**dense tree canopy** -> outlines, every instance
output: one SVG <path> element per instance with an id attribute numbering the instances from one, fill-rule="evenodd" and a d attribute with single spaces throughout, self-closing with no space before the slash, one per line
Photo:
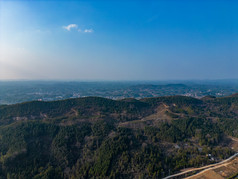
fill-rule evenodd
<path id="1" fill-rule="evenodd" d="M 186 167 L 199 166 L 215 162 L 230 156 L 234 152 L 222 144 L 226 135 L 238 137 L 238 97 L 234 96 L 221 98 L 205 98 L 200 100 L 188 97 L 176 96 L 169 97 L 149 98 L 140 100 L 128 99 L 118 101 L 102 98 L 92 97 L 49 102 L 30 102 L 7 106 L 0 106 L 0 178 L 93 178 L 132 178 L 136 177 L 153 178 L 159 178 L 164 177 Z"/>

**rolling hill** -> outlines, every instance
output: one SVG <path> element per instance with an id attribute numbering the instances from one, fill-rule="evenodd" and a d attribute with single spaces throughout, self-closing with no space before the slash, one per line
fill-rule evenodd
<path id="1" fill-rule="evenodd" d="M 238 137 L 238 95 L 232 95 L 218 98 L 210 96 L 199 99 L 182 96 L 173 96 L 149 98 L 138 100 L 131 98 L 120 100 L 114 100 L 98 97 L 89 97 L 47 102 L 37 101 L 27 102 L 11 105 L 0 105 L 0 178 L 100 178 L 161 178 L 187 167 L 196 167 L 221 161 L 236 152 L 229 146 L 231 142 L 227 136 Z"/>

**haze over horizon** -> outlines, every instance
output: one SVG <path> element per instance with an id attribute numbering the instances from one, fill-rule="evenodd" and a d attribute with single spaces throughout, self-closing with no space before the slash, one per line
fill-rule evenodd
<path id="1" fill-rule="evenodd" d="M 14 1 L 1 0 L 0 5 L 0 80 L 172 80 L 209 79 L 238 79 L 238 50 L 238 2 L 221 0 L 217 1 L 190 1 L 186 0 L 180 1 L 104 1 L 30 1 L 23 0 Z"/>

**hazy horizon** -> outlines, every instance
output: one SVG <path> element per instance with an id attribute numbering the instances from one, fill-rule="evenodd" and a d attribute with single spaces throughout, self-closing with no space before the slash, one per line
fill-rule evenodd
<path id="1" fill-rule="evenodd" d="M 13 1 L 1 0 L 0 5 L 0 80 L 4 81 L 13 80 L 80 81 L 134 81 L 201 80 L 238 79 L 238 53 L 237 49 L 238 43 L 238 1 L 215 1 L 146 1 L 142 0 L 134 1 L 44 1 Z"/>

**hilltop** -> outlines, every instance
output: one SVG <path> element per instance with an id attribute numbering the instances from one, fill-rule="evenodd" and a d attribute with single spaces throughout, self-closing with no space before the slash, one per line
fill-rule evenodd
<path id="1" fill-rule="evenodd" d="M 173 96 L 145 98 L 139 100 L 131 98 L 120 100 L 114 100 L 98 97 L 87 97 L 48 102 L 38 101 L 25 102 L 12 105 L 0 105 L 0 150 L 1 154 L 0 167 L 0 174 L 1 178 L 86 178 L 137 178 L 141 177 L 148 178 L 154 177 L 161 178 L 187 167 L 196 167 L 221 161 L 236 152 L 230 147 L 231 141 L 228 136 L 238 137 L 238 95 L 233 95 L 225 97 L 214 97 L 210 96 L 199 99 L 182 96 Z"/>

